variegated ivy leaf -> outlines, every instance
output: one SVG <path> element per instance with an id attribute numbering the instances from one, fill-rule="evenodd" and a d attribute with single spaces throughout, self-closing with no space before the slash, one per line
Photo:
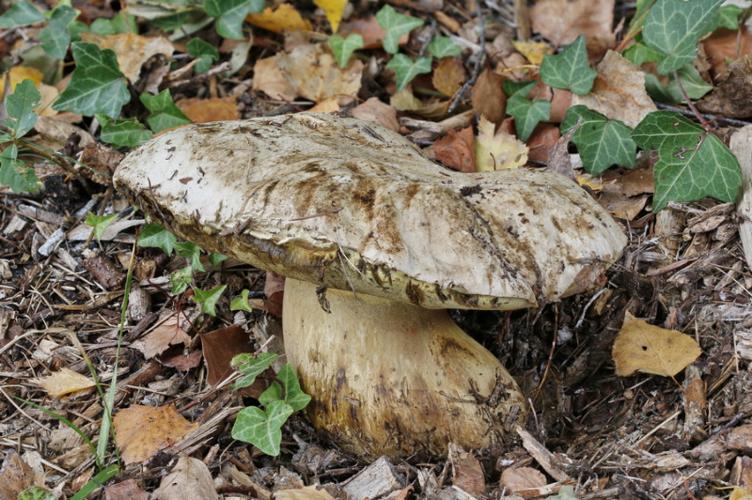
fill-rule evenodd
<path id="1" fill-rule="evenodd" d="M 420 74 L 431 73 L 431 59 L 426 57 L 418 57 L 415 61 L 403 54 L 395 54 L 385 67 L 395 72 L 395 80 L 398 92 L 404 89 L 414 78 Z"/>
<path id="2" fill-rule="evenodd" d="M 240 411 L 237 416 L 231 432 L 233 439 L 252 444 L 264 453 L 271 456 L 276 456 L 280 453 L 281 435 L 281 428 L 294 411 L 291 406 L 280 400 L 271 401 L 264 409 L 256 407 L 247 407 Z"/>
<path id="3" fill-rule="evenodd" d="M 376 14 L 377 21 L 385 33 L 382 44 L 385 51 L 390 54 L 396 54 L 399 47 L 399 41 L 401 37 L 408 34 L 414 29 L 424 25 L 424 20 L 399 13 L 394 8 L 387 4 L 382 7 Z"/>
<path id="4" fill-rule="evenodd" d="M 364 41 L 361 35 L 356 33 L 351 33 L 346 38 L 336 34 L 329 37 L 328 44 L 332 52 L 339 67 L 344 69 L 348 64 L 353 53 L 364 46 Z"/>
<path id="5" fill-rule="evenodd" d="M 535 82 L 531 82 L 515 92 L 507 99 L 506 113 L 514 118 L 516 132 L 519 139 L 523 141 L 527 140 L 540 122 L 548 120 L 550 116 L 551 103 L 544 100 L 531 100 L 526 97 L 535 85 Z"/>
<path id="6" fill-rule="evenodd" d="M 558 54 L 554 55 L 545 55 L 540 68 L 540 76 L 544 83 L 558 89 L 567 89 L 578 95 L 587 94 L 592 88 L 597 72 L 589 66 L 588 58 L 584 36 L 580 35 L 575 41 Z"/>

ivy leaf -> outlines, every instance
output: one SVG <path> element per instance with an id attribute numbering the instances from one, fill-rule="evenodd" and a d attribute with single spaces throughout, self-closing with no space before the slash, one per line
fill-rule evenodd
<path id="1" fill-rule="evenodd" d="M 550 116 L 551 103 L 544 100 L 531 100 L 526 97 L 535 85 L 534 81 L 514 93 L 507 101 L 506 113 L 514 118 L 516 132 L 519 139 L 525 141 L 529 138 L 538 124 L 542 121 L 548 120 Z"/>
<path id="2" fill-rule="evenodd" d="M 51 492 L 41 487 L 37 486 L 33 486 L 27 489 L 26 489 L 18 494 L 17 500 L 55 500 L 55 495 Z"/>
<path id="3" fill-rule="evenodd" d="M 12 135 L 15 139 L 22 137 L 33 128 L 37 120 L 37 116 L 33 111 L 42 97 L 31 80 L 25 80 L 17 85 L 13 93 L 6 96 L 5 101 L 5 108 L 7 117 L 4 124 L 11 130 Z"/>
<path id="4" fill-rule="evenodd" d="M 204 0 L 203 6 L 205 11 L 208 15 L 216 18 L 215 28 L 218 34 L 224 38 L 233 39 L 243 39 L 242 25 L 245 19 L 248 14 L 261 11 L 264 6 L 264 0 Z"/>
<path id="5" fill-rule="evenodd" d="M 134 119 L 110 121 L 103 125 L 100 135 L 100 139 L 104 142 L 119 147 L 125 147 L 132 148 L 142 144 L 152 137 L 152 132 L 146 129 L 143 124 L 134 118 Z"/>
<path id="6" fill-rule="evenodd" d="M 399 47 L 399 41 L 401 37 L 408 34 L 414 29 L 424 25 L 424 20 L 399 13 L 394 8 L 387 4 L 385 5 L 377 12 L 376 17 L 378 23 L 385 32 L 382 44 L 385 51 L 390 54 L 397 54 Z"/>
<path id="7" fill-rule="evenodd" d="M 655 74 L 645 73 L 645 83 L 646 89 L 653 99 L 662 102 L 679 103 L 684 101 L 684 96 L 681 89 L 682 87 L 689 98 L 693 100 L 699 99 L 714 88 L 704 80 L 696 68 L 691 63 L 677 70 L 676 75 L 672 75 L 666 85 L 661 82 Z M 679 78 L 681 81 L 681 88 L 679 85 Z"/>
<path id="8" fill-rule="evenodd" d="M 281 440 L 281 428 L 294 411 L 291 406 L 280 400 L 270 402 L 264 410 L 257 407 L 247 407 L 240 411 L 237 416 L 231 432 L 233 439 L 249 443 L 255 446 L 264 453 L 271 456 L 279 456 Z"/>
<path id="9" fill-rule="evenodd" d="M 739 28 L 741 14 L 743 13 L 743 9 L 736 5 L 724 5 L 719 10 L 718 16 L 716 20 L 716 23 L 712 31 L 721 28 L 725 28 L 734 31 Z"/>
<path id="10" fill-rule="evenodd" d="M 170 274 L 169 278 L 170 286 L 171 286 L 170 293 L 173 295 L 179 295 L 186 291 L 192 281 L 193 275 L 193 270 L 189 265 Z"/>
<path id="11" fill-rule="evenodd" d="M 71 81 L 53 105 L 53 109 L 73 112 L 86 116 L 91 116 L 100 113 L 112 118 L 119 116 L 122 106 L 130 101 L 130 95 L 125 77 L 119 69 L 115 53 L 109 49 L 101 49 L 96 45 L 91 43 L 77 42 L 72 45 L 72 51 L 76 66 L 72 74 Z"/>
<path id="12" fill-rule="evenodd" d="M 506 79 L 502 81 L 502 89 L 506 96 L 510 97 L 520 91 L 525 91 L 523 97 L 527 96 L 527 95 L 534 85 L 529 85 L 536 82 L 526 81 L 515 81 L 510 79 Z"/>
<path id="13" fill-rule="evenodd" d="M 241 311 L 252 312 L 252 308 L 248 299 L 250 291 L 247 289 L 242 290 L 240 295 L 235 296 L 231 301 L 230 308 L 231 311 Z"/>
<path id="14" fill-rule="evenodd" d="M 127 33 L 138 33 L 138 29 L 135 17 L 132 15 L 122 11 L 110 19 L 100 18 L 94 20 L 89 27 L 91 32 L 103 36 Z"/>
<path id="15" fill-rule="evenodd" d="M 60 5 L 53 10 L 48 25 L 39 33 L 39 39 L 44 50 L 50 57 L 60 60 L 64 59 L 67 53 L 69 45 L 71 41 L 71 35 L 69 31 L 69 26 L 78 16 L 78 11 L 66 5 Z"/>
<path id="16" fill-rule="evenodd" d="M 628 167 L 633 167 L 636 159 L 636 144 L 632 138 L 630 128 L 618 120 L 610 120 L 605 116 L 582 105 L 577 105 L 569 108 L 561 125 L 562 135 L 580 123 L 572 138 L 582 159 L 584 170 L 593 175 L 598 175 L 613 165 Z"/>
<path id="17" fill-rule="evenodd" d="M 701 37 L 712 31 L 717 21 L 719 8 L 724 0 L 659 0 L 650 10 L 647 16 L 642 30 L 644 42 L 649 46 L 662 52 L 666 57 L 656 65 L 658 72 L 665 75 L 680 68 L 693 61 L 697 52 L 697 45 Z"/>
<path id="18" fill-rule="evenodd" d="M 229 258 L 225 255 L 218 253 L 212 252 L 208 254 L 208 259 L 211 265 L 215 267 L 219 265 L 222 262 L 228 259 Z"/>
<path id="19" fill-rule="evenodd" d="M 217 48 L 201 39 L 197 38 L 192 38 L 187 45 L 187 50 L 190 55 L 200 60 L 196 64 L 195 69 L 197 73 L 203 73 L 209 70 L 214 62 L 216 62 L 219 58 L 219 53 Z"/>
<path id="20" fill-rule="evenodd" d="M 260 395 L 258 399 L 261 404 L 266 407 L 270 405 L 273 401 L 277 401 L 279 400 L 284 401 L 283 396 L 283 390 L 281 385 L 278 381 L 273 381 Z"/>
<path id="21" fill-rule="evenodd" d="M 198 288 L 194 288 L 194 292 L 193 299 L 200 308 L 200 311 L 213 317 L 216 317 L 216 305 L 227 285 L 223 284 L 206 291 Z"/>
<path id="22" fill-rule="evenodd" d="M 543 82 L 555 88 L 569 90 L 578 95 L 586 95 L 592 88 L 597 72 L 589 66 L 584 36 L 580 35 L 576 40 L 557 55 L 545 55 L 540 68 L 540 75 Z"/>
<path id="23" fill-rule="evenodd" d="M 646 45 L 642 42 L 640 37 L 635 43 L 626 49 L 624 51 L 622 55 L 631 62 L 639 66 L 645 63 L 654 62 L 658 62 L 663 58 L 663 54 L 661 52 Z"/>
<path id="24" fill-rule="evenodd" d="M 156 224 L 145 224 L 142 229 L 138 241 L 138 246 L 142 248 L 160 248 L 166 255 L 170 256 L 174 250 L 177 240 L 174 234 L 170 232 L 160 225 Z"/>
<path id="25" fill-rule="evenodd" d="M 263 352 L 256 355 L 245 353 L 239 354 L 233 357 L 231 361 L 231 367 L 239 372 L 240 376 L 235 382 L 233 386 L 235 390 L 251 386 L 255 381 L 256 377 L 266 371 L 279 358 L 279 354 L 268 352 Z"/>
<path id="26" fill-rule="evenodd" d="M 0 185 L 8 186 L 14 193 L 33 193 L 38 192 L 40 188 L 40 184 L 33 169 L 28 167 L 21 161 L 17 159 L 18 150 L 15 144 L 12 144 L 0 152 Z"/>
<path id="27" fill-rule="evenodd" d="M 116 214 L 102 215 L 98 215 L 90 211 L 86 216 L 85 223 L 94 229 L 94 234 L 97 240 L 100 240 L 105 230 L 117 219 L 118 215 Z"/>
<path id="28" fill-rule="evenodd" d="M 168 88 L 156 95 L 141 93 L 140 100 L 151 113 L 147 120 L 148 125 L 154 132 L 158 132 L 167 129 L 190 123 L 192 123 L 174 103 Z"/>
<path id="29" fill-rule="evenodd" d="M 277 374 L 277 378 L 281 383 L 284 390 L 284 401 L 293 408 L 294 411 L 299 411 L 306 407 L 311 400 L 309 395 L 302 391 L 295 369 L 287 362 Z"/>
<path id="30" fill-rule="evenodd" d="M 661 210 L 671 201 L 693 201 L 709 196 L 724 202 L 735 202 L 740 192 L 742 181 L 739 162 L 719 138 L 675 112 L 657 111 L 647 115 L 632 133 L 632 138 L 643 150 L 658 150 L 658 160 L 654 167 L 655 193 L 653 202 L 655 211 Z"/>
<path id="31" fill-rule="evenodd" d="M 434 57 L 438 59 L 448 57 L 458 57 L 462 52 L 461 47 L 454 42 L 451 38 L 444 36 L 435 36 L 428 46 L 428 52 Z"/>
<path id="32" fill-rule="evenodd" d="M 426 57 L 420 57 L 414 60 L 403 54 L 395 54 L 385 67 L 395 72 L 395 79 L 398 92 L 404 89 L 417 75 L 431 72 L 431 59 Z"/>
<path id="33" fill-rule="evenodd" d="M 36 7 L 26 0 L 18 0 L 12 4 L 10 8 L 5 13 L 0 16 L 0 29 L 11 29 L 35 24 L 45 20 L 44 16 Z"/>
<path id="34" fill-rule="evenodd" d="M 200 260 L 201 252 L 201 248 L 196 244 L 188 242 L 177 242 L 175 245 L 175 249 L 177 254 L 187 259 L 188 265 L 198 272 L 204 272 L 205 269 Z"/>
<path id="35" fill-rule="evenodd" d="M 339 67 L 344 68 L 346 67 L 353 53 L 364 46 L 364 40 L 360 34 L 352 33 L 345 38 L 340 35 L 335 34 L 329 37 L 328 44 L 332 52 Z"/>

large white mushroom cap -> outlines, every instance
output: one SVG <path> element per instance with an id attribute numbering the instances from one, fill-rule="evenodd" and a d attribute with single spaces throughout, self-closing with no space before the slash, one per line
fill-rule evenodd
<path id="1" fill-rule="evenodd" d="M 620 256 L 627 239 L 615 221 L 577 184 L 556 173 L 521 169 L 472 174 L 449 171 L 426 159 L 417 148 L 401 136 L 375 124 L 323 114 L 301 114 L 187 126 L 164 133 L 128 155 L 115 173 L 115 185 L 178 235 L 211 250 L 234 256 L 261 268 L 328 287 L 351 290 L 433 308 L 513 309 L 534 306 L 540 300 L 553 301 L 592 287 L 604 270 Z"/>

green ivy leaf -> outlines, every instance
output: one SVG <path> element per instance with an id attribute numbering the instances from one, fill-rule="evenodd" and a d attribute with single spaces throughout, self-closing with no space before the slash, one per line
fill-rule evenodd
<path id="1" fill-rule="evenodd" d="M 263 410 L 257 407 L 251 407 L 245 408 L 239 412 L 234 423 L 231 434 L 234 439 L 252 444 L 264 453 L 271 456 L 279 456 L 281 441 L 281 428 L 294 411 L 287 403 L 278 400 L 272 402 Z"/>
<path id="2" fill-rule="evenodd" d="M 228 257 L 222 254 L 218 253 L 211 252 L 208 256 L 208 259 L 211 265 L 215 267 L 219 265 L 222 262 L 228 259 Z"/>
<path id="3" fill-rule="evenodd" d="M 33 486 L 18 494 L 17 500 L 55 500 L 55 495 L 51 492 L 41 487 L 37 486 Z"/>
<path id="4" fill-rule="evenodd" d="M 526 97 L 535 85 L 534 81 L 516 92 L 507 100 L 506 113 L 514 118 L 516 132 L 519 139 L 523 141 L 527 140 L 540 122 L 548 120 L 550 116 L 551 103 L 544 100 L 531 100 Z"/>
<path id="5" fill-rule="evenodd" d="M 530 85 L 531 83 L 535 84 L 535 82 L 527 81 L 517 81 L 509 79 L 502 80 L 502 89 L 506 96 L 510 97 L 520 91 L 525 91 L 523 97 L 527 96 L 530 90 L 534 85 Z"/>
<path id="6" fill-rule="evenodd" d="M 292 407 L 294 411 L 299 411 L 306 407 L 312 399 L 309 395 L 302 391 L 295 369 L 287 362 L 277 374 L 277 378 L 281 383 L 284 390 L 284 399 L 286 403 Z"/>
<path id="7" fill-rule="evenodd" d="M 458 57 L 462 52 L 461 47 L 454 42 L 451 38 L 444 36 L 435 36 L 428 46 L 428 52 L 434 57 L 438 59 L 448 57 Z"/>
<path id="8" fill-rule="evenodd" d="M 677 113 L 665 111 L 659 111 L 648 114 L 632 132 L 632 137 L 643 150 L 658 150 L 658 160 L 654 167 L 655 191 L 653 203 L 655 211 L 661 210 L 671 201 L 693 201 L 709 196 L 724 202 L 735 202 L 741 190 L 742 178 L 738 161 L 719 138 Z"/>
<path id="9" fill-rule="evenodd" d="M 169 256 L 173 253 L 177 240 L 174 234 L 170 232 L 160 225 L 156 224 L 145 224 L 140 233 L 138 241 L 138 246 L 142 248 L 160 248 L 165 254 Z"/>
<path id="10" fill-rule="evenodd" d="M 395 72 L 395 79 L 398 92 L 404 89 L 417 75 L 431 72 L 431 59 L 426 57 L 420 57 L 414 60 L 403 54 L 395 54 L 385 67 Z"/>
<path id="11" fill-rule="evenodd" d="M 71 41 L 71 35 L 69 31 L 69 26 L 78 16 L 79 12 L 66 5 L 60 5 L 53 10 L 48 25 L 39 33 L 39 39 L 44 50 L 50 57 L 60 60 L 64 59 L 67 53 L 69 45 Z"/>
<path id="12" fill-rule="evenodd" d="M 231 361 L 231 366 L 240 373 L 240 377 L 235 382 L 233 386 L 236 390 L 250 386 L 255 382 L 256 378 L 270 367 L 279 358 L 279 354 L 268 352 L 263 352 L 256 355 L 249 353 L 244 353 L 234 356 Z"/>
<path id="13" fill-rule="evenodd" d="M 232 311 L 241 311 L 252 312 L 252 308 L 250 304 L 248 299 L 249 295 L 249 290 L 247 289 L 242 290 L 240 295 L 236 296 L 231 300 L 230 309 Z"/>
<path id="14" fill-rule="evenodd" d="M 736 5 L 725 5 L 720 8 L 716 22 L 716 24 L 712 30 L 713 31 L 720 28 L 725 28 L 734 31 L 739 28 L 740 20 L 743 9 Z"/>
<path id="15" fill-rule="evenodd" d="M 622 54 L 629 61 L 639 66 L 645 63 L 654 62 L 658 62 L 663 58 L 663 54 L 661 52 L 646 45 L 641 41 L 641 37 L 640 36 L 636 42 L 625 50 Z"/>
<path id="16" fill-rule="evenodd" d="M 37 116 L 34 112 L 34 109 L 38 104 L 41 98 L 40 94 L 31 80 L 25 80 L 16 86 L 13 93 L 6 96 L 5 101 L 5 109 L 7 117 L 3 124 L 10 129 L 13 138 L 21 138 L 33 128 L 37 120 Z"/>
<path id="17" fill-rule="evenodd" d="M 93 21 L 89 28 L 92 33 L 105 36 L 110 35 L 128 33 L 138 33 L 138 29 L 135 17 L 132 15 L 122 11 L 110 19 L 100 18 Z"/>
<path id="18" fill-rule="evenodd" d="M 194 288 L 193 300 L 200 307 L 200 311 L 213 317 L 216 316 L 216 305 L 227 285 L 223 284 L 206 291 L 198 288 Z"/>
<path id="19" fill-rule="evenodd" d="M 14 193 L 34 193 L 38 192 L 40 188 L 40 184 L 33 169 L 28 167 L 21 161 L 17 159 L 18 150 L 15 144 L 12 144 L 0 152 L 0 185 L 8 186 Z"/>
<path id="20" fill-rule="evenodd" d="M 187 45 L 187 50 L 190 55 L 200 60 L 196 64 L 195 69 L 197 73 L 203 73 L 209 70 L 214 62 L 216 62 L 219 58 L 219 53 L 217 48 L 201 39 L 197 38 L 192 38 Z"/>
<path id="21" fill-rule="evenodd" d="M 170 128 L 190 123 L 192 123 L 174 103 L 169 89 L 165 89 L 156 95 L 145 93 L 141 93 L 140 100 L 150 112 L 150 116 L 146 119 L 149 126 L 155 133 Z"/>
<path id="22" fill-rule="evenodd" d="M 5 13 L 0 16 L 0 29 L 11 29 L 35 24 L 45 20 L 44 16 L 36 7 L 26 0 L 18 0 L 12 4 L 10 8 Z"/>
<path id="23" fill-rule="evenodd" d="M 340 35 L 335 34 L 329 37 L 328 44 L 332 52 L 339 67 L 344 68 L 346 67 L 353 53 L 364 46 L 364 41 L 361 35 L 356 33 L 352 33 L 345 38 Z"/>
<path id="24" fill-rule="evenodd" d="M 242 25 L 245 19 L 248 14 L 261 11 L 264 6 L 264 0 L 204 0 L 203 7 L 208 15 L 216 18 L 215 28 L 218 34 L 224 38 L 233 39 L 243 39 Z"/>
<path id="25" fill-rule="evenodd" d="M 582 159 L 584 170 L 593 175 L 599 175 L 613 165 L 628 167 L 634 167 L 636 156 L 636 144 L 632 138 L 630 128 L 618 120 L 610 120 L 605 116 L 582 105 L 577 105 L 569 108 L 561 125 L 562 135 L 579 124 L 572 138 Z"/>
<path id="26" fill-rule="evenodd" d="M 205 269 L 200 260 L 202 249 L 196 244 L 189 242 L 177 242 L 175 245 L 175 249 L 177 254 L 187 259 L 188 265 L 198 272 L 204 272 Z"/>
<path id="27" fill-rule="evenodd" d="M 273 401 L 277 401 L 279 400 L 284 401 L 283 396 L 283 390 L 281 385 L 278 381 L 273 381 L 260 395 L 258 399 L 263 406 L 268 407 Z"/>
<path id="28" fill-rule="evenodd" d="M 189 285 L 191 284 L 193 276 L 193 270 L 189 265 L 170 274 L 169 280 L 171 288 L 170 293 L 173 295 L 179 295 L 186 291 Z"/>
<path id="29" fill-rule="evenodd" d="M 585 95 L 591 91 L 597 72 L 589 66 L 584 36 L 580 35 L 576 40 L 557 55 L 545 55 L 540 68 L 540 75 L 543 82 L 554 88 L 570 90 L 577 95 Z"/>
<path id="30" fill-rule="evenodd" d="M 408 34 L 414 29 L 424 25 L 424 20 L 399 13 L 394 8 L 387 4 L 385 5 L 377 12 L 376 17 L 378 23 L 385 32 L 382 44 L 385 51 L 390 54 L 397 54 L 399 47 L 399 41 L 401 37 Z"/>
<path id="31" fill-rule="evenodd" d="M 701 37 L 712 31 L 717 21 L 719 9 L 724 0 L 659 0 L 650 10 L 647 16 L 642 30 L 644 43 L 649 46 L 662 52 L 666 57 L 656 65 L 658 72 L 665 75 L 670 73 L 692 62 L 696 56 L 698 43 Z"/>
<path id="32" fill-rule="evenodd" d="M 130 97 L 125 76 L 120 72 L 115 54 L 112 50 L 106 49 L 102 50 L 96 45 L 91 43 L 77 42 L 72 45 L 73 57 L 76 63 L 70 82 L 53 105 L 53 109 L 73 112 L 86 116 L 91 116 L 100 113 L 112 118 L 118 117 L 123 106 L 130 101 Z"/>
<path id="33" fill-rule="evenodd" d="M 103 142 L 119 147 L 125 147 L 132 148 L 141 145 L 152 137 L 152 132 L 146 129 L 143 124 L 135 119 L 119 120 L 110 121 L 102 126 L 100 138 Z"/>
<path id="34" fill-rule="evenodd" d="M 85 223 L 94 229 L 94 234 L 97 240 L 100 240 L 106 229 L 117 219 L 118 215 L 116 214 L 102 215 L 98 215 L 90 211 L 86 216 Z"/>

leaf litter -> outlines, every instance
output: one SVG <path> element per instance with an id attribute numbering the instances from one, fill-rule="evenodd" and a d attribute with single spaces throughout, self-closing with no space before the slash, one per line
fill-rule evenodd
<path id="1" fill-rule="evenodd" d="M 396 498 L 495 496 L 503 491 L 548 498 L 700 496 L 731 485 L 734 499 L 752 491 L 750 451 L 749 291 L 752 281 L 738 233 L 747 219 L 735 213 L 742 177 L 725 143 L 748 118 L 750 34 L 735 17 L 714 17 L 720 1 L 704 0 L 688 9 L 679 0 L 660 0 L 643 12 L 615 7 L 614 2 L 536 0 L 529 11 L 514 12 L 514 2 L 478 5 L 483 22 L 469 3 L 394 2 L 386 9 L 334 0 L 307 5 L 242 1 L 187 2 L 185 7 L 134 0 L 122 11 L 118 5 L 61 7 L 43 14 L 40 3 L 18 2 L 0 14 L 1 134 L 12 131 L 15 148 L 3 147 L 0 161 L 0 286 L 1 434 L 9 440 L 1 451 L 0 489 L 12 497 L 36 485 L 71 496 L 101 471 L 83 437 L 97 436 L 104 414 L 96 383 L 106 390 L 116 365 L 115 443 L 125 463 L 106 487 L 106 496 L 173 498 L 187 493 L 336 498 L 362 487 Z M 365 461 L 335 455 L 334 443 L 313 431 L 301 413 L 283 422 L 298 395 L 287 372 L 259 376 L 244 397 L 232 391 L 230 359 L 241 352 L 279 352 L 281 283 L 239 262 L 209 263 L 207 254 L 176 253 L 170 236 L 145 225 L 108 185 L 108 174 L 88 172 L 100 157 L 84 149 L 109 147 L 113 159 L 162 131 L 187 124 L 303 111 L 311 108 L 357 117 L 403 133 L 444 166 L 469 173 L 499 168 L 551 168 L 567 172 L 626 225 L 631 241 L 620 264 L 603 277 L 601 288 L 531 312 L 456 314 L 457 319 L 508 366 L 538 408 L 532 431 L 543 450 L 512 440 L 491 451 L 455 450 L 444 458 Z M 143 238 L 135 270 L 142 300 L 134 300 L 116 364 L 117 327 L 128 255 L 139 230 Z M 265 451 L 228 439 L 238 418 Z M 294 400 L 272 404 L 262 392 L 286 384 Z M 204 342 L 211 331 L 231 331 L 232 342 Z M 578 481 L 564 487 L 553 472 L 565 470 Z M 170 276 L 195 280 L 175 294 Z M 81 231 L 88 211 L 100 225 Z M 75 331 L 77 342 L 58 334 L 61 326 Z M 530 25 L 533 37 L 508 27 Z M 113 447 L 107 463 L 118 463 Z"/>

